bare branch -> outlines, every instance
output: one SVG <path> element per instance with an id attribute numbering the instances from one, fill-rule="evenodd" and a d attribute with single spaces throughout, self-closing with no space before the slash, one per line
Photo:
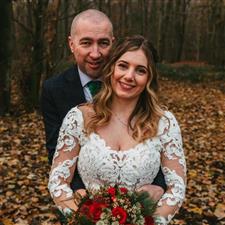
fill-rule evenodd
<path id="1" fill-rule="evenodd" d="M 16 22 L 19 26 L 20 26 L 27 32 L 32 34 L 33 37 L 33 30 L 29 28 L 22 23 L 14 17 L 12 15 L 12 21 Z"/>

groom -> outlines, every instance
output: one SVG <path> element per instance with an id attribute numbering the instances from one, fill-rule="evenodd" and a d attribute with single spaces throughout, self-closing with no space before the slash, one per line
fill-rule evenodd
<path id="1" fill-rule="evenodd" d="M 51 165 L 56 146 L 59 130 L 63 119 L 69 110 L 73 107 L 82 103 L 92 100 L 92 89 L 90 89 L 90 83 L 92 86 L 92 81 L 99 80 L 101 74 L 99 72 L 101 66 L 107 59 L 108 54 L 114 40 L 112 23 L 106 15 L 100 11 L 93 9 L 84 11 L 77 15 L 72 22 L 70 35 L 68 39 L 70 48 L 75 60 L 76 64 L 58 76 L 56 76 L 44 82 L 41 97 L 41 105 L 43 114 L 46 136 L 46 146 L 48 150 L 48 156 L 49 162 Z M 159 199 L 163 193 L 166 187 L 162 171 L 157 176 L 154 182 L 155 185 L 149 185 L 146 187 L 152 194 L 155 199 Z M 76 190 L 84 188 L 84 186 L 77 172 L 71 184 L 71 189 Z"/>

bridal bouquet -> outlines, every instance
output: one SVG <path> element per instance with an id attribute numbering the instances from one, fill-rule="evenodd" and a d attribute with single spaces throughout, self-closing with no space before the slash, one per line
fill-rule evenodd
<path id="1" fill-rule="evenodd" d="M 133 192 L 129 191 L 125 188 L 116 186 L 114 187 L 104 187 L 97 191 L 89 191 L 85 197 L 80 202 L 78 211 L 71 215 L 69 219 L 67 224 L 70 225 L 118 225 L 122 224 L 127 225 L 153 225 L 154 223 L 152 216 L 156 209 L 156 202 L 151 200 L 147 192 Z"/>

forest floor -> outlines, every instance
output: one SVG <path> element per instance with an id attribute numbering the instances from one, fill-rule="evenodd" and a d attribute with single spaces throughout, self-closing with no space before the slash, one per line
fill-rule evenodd
<path id="1" fill-rule="evenodd" d="M 175 115 L 181 127 L 187 163 L 188 173 L 186 200 L 171 224 L 190 225 L 221 225 L 225 224 L 225 115 L 225 92 L 220 87 L 220 82 L 194 83 L 183 81 L 176 81 L 163 78 L 161 81 L 161 94 L 160 99 Z M 0 118 L 0 225 L 9 225 L 13 224 L 24 225 L 44 225 L 57 224 L 55 209 L 47 189 L 47 185 L 49 169 L 47 158 L 47 152 L 45 148 L 44 132 L 42 118 L 38 113 L 23 113 L 16 116 L 7 116 Z"/>

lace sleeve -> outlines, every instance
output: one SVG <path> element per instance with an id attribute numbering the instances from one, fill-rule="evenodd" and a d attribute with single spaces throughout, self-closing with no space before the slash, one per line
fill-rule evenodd
<path id="1" fill-rule="evenodd" d="M 163 149 L 161 153 L 161 165 L 163 173 L 164 174 L 167 187 L 167 191 L 163 195 L 158 203 L 158 207 L 156 213 L 155 223 L 158 225 L 164 225 L 169 223 L 169 222 L 181 206 L 185 196 L 186 176 L 186 166 L 184 154 L 182 146 L 182 141 L 180 129 L 178 124 L 174 116 L 170 112 L 166 112 L 164 117 L 160 120 L 162 132 L 160 139 L 163 146 Z"/>
<path id="2" fill-rule="evenodd" d="M 55 203 L 60 210 L 65 214 L 69 213 L 75 207 L 73 201 L 72 202 L 73 196 L 73 192 L 70 187 L 70 183 L 73 177 L 74 172 L 76 165 L 77 160 L 79 151 L 79 143 L 80 137 L 82 133 L 82 115 L 80 110 L 76 107 L 71 109 L 68 113 L 64 119 L 61 127 L 59 133 L 56 149 L 54 156 L 49 178 L 48 187 L 51 195 Z"/>

